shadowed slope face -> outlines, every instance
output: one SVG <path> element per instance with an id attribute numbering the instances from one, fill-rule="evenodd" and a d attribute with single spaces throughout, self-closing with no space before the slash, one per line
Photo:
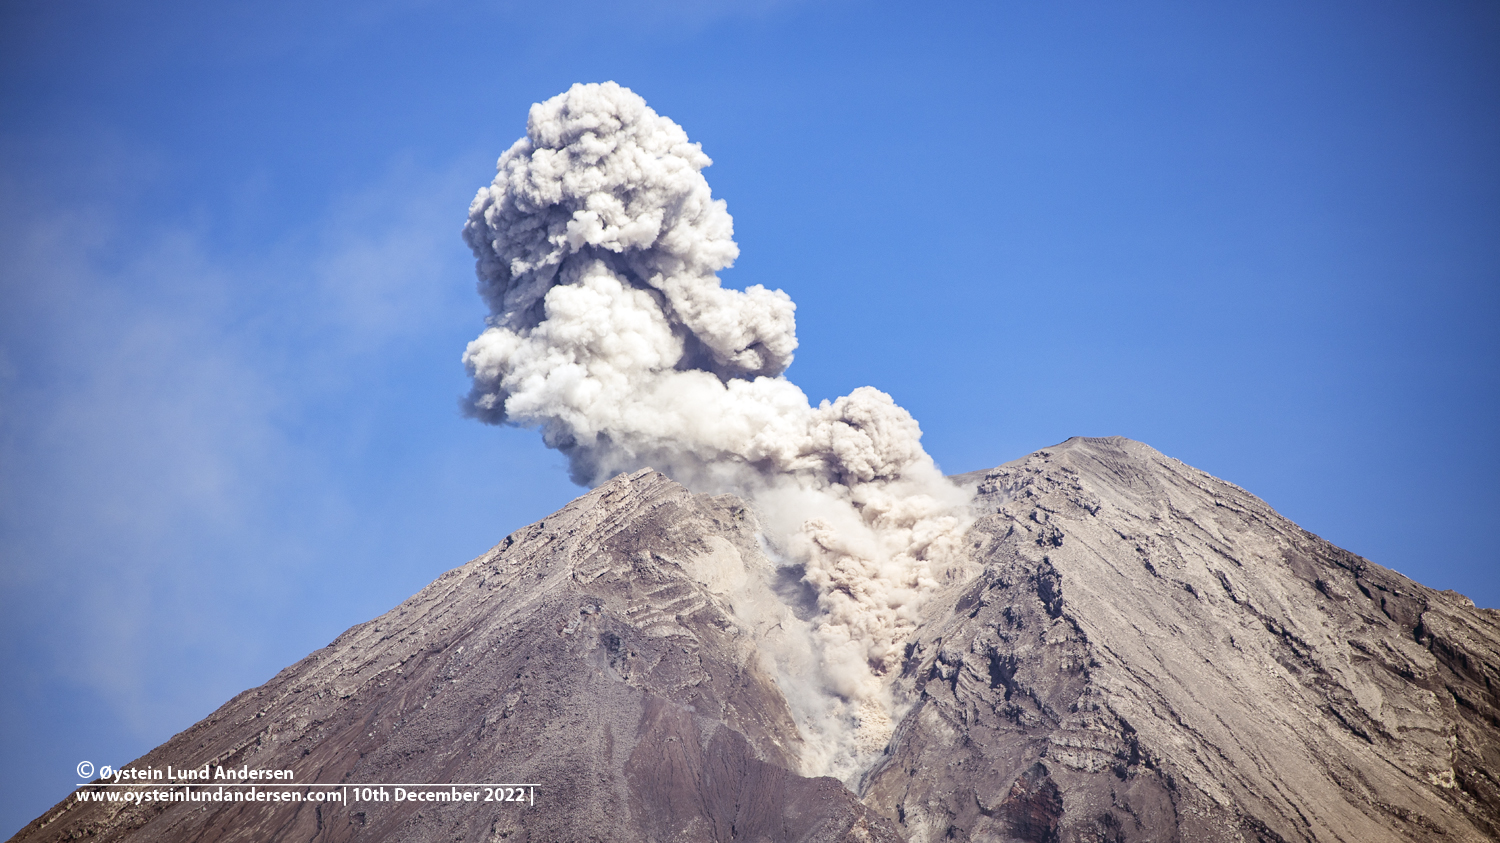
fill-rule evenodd
<path id="1" fill-rule="evenodd" d="M 293 769 L 300 783 L 538 782 L 535 805 L 358 802 L 350 805 L 123 807 L 65 802 L 21 832 L 18 839 L 246 840 L 765 840 L 782 841 L 895 840 L 887 825 L 833 778 L 811 779 L 794 774 L 800 739 L 783 695 L 763 667 L 748 631 L 734 616 L 725 584 L 770 567 L 758 550 L 754 521 L 738 498 L 695 496 L 658 473 L 645 471 L 615 479 L 542 522 L 515 533 L 486 555 L 448 573 L 393 611 L 355 628 L 134 763 L 134 768 L 214 766 Z"/>
<path id="2" fill-rule="evenodd" d="M 960 477 L 977 486 L 982 516 L 969 538 L 987 570 L 926 623 L 909 648 L 904 674 L 918 700 L 897 730 L 890 757 L 864 781 L 865 801 L 888 813 L 909 840 L 1488 840 L 1500 835 L 1500 613 L 1477 609 L 1459 594 L 1435 592 L 1307 534 L 1247 492 L 1126 439 L 1075 439 L 994 470 Z"/>

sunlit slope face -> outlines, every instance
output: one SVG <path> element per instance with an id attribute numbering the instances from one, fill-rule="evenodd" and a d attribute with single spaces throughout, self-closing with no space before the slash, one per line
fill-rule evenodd
<path id="1" fill-rule="evenodd" d="M 864 802 L 901 819 L 906 839 L 1411 841 L 1492 840 L 1500 833 L 1500 726 L 1500 613 L 1479 609 L 1458 594 L 1435 591 L 1307 533 L 1246 491 L 1128 439 L 1071 439 L 1001 467 L 961 477 L 978 488 L 975 507 L 982 513 L 968 536 L 986 567 L 972 582 L 931 602 L 902 671 L 916 700 L 883 762 L 862 782 Z"/>
<path id="2" fill-rule="evenodd" d="M 638 95 L 613 83 L 582 85 L 530 109 L 526 135 L 500 157 L 494 182 L 477 192 L 463 235 L 476 256 L 480 293 L 490 310 L 487 327 L 463 355 L 473 381 L 468 408 L 480 420 L 539 428 L 547 444 L 567 454 L 575 481 L 594 486 L 623 471 L 651 466 L 699 491 L 738 493 L 758 506 L 771 547 L 816 590 L 818 611 L 804 637 L 820 658 L 822 682 L 803 724 L 814 734 L 812 768 L 849 775 L 886 743 L 897 707 L 887 679 L 927 597 L 965 566 L 959 540 L 968 522 L 966 495 L 946 480 L 922 447 L 920 426 L 887 395 L 869 386 L 816 406 L 784 374 L 797 347 L 793 303 L 786 293 L 756 285 L 742 291 L 723 288 L 716 274 L 739 255 L 725 203 L 714 198 L 702 173 L 711 161 L 677 124 L 651 110 Z"/>
<path id="3" fill-rule="evenodd" d="M 593 840 L 608 841 L 745 839 L 821 843 L 853 839 L 893 843 L 901 838 L 837 781 L 797 774 L 802 741 L 790 709 L 758 649 L 767 631 L 736 612 L 773 570 L 760 548 L 754 514 L 736 497 L 697 495 L 658 473 L 644 470 L 609 481 L 541 521 L 517 530 L 487 553 L 447 573 L 384 615 L 357 626 L 129 765 L 131 769 L 218 767 L 292 771 L 297 786 L 320 782 L 349 795 L 349 803 L 212 801 L 215 786 L 196 789 L 207 801 L 153 799 L 130 805 L 70 797 L 20 832 L 20 841 L 312 841 Z M 483 784 L 534 783 L 524 803 L 490 801 Z M 409 794 L 473 793 L 474 799 L 454 801 L 392 798 L 402 784 Z"/>

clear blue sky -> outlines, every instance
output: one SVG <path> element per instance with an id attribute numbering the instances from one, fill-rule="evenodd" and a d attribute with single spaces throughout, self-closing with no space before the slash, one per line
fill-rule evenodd
<path id="1" fill-rule="evenodd" d="M 1500 607 L 1500 488 L 1500 7 L 1492 2 L 941 3 L 779 2 L 514 3 L 510 2 L 206 3 L 0 0 L 0 768 L 0 836 L 68 794 L 77 762 L 122 764 L 578 493 L 533 432 L 487 428 L 459 416 L 462 347 L 482 327 L 470 256 L 457 235 L 471 197 L 524 126 L 527 107 L 580 81 L 618 80 L 682 125 L 716 162 L 705 174 L 734 217 L 743 257 L 724 282 L 784 288 L 797 303 L 801 350 L 789 374 L 816 400 L 871 383 L 891 393 L 922 422 L 929 450 L 950 473 L 989 467 L 1075 435 L 1127 435 L 1247 488 L 1311 531 L 1420 581 Z"/>

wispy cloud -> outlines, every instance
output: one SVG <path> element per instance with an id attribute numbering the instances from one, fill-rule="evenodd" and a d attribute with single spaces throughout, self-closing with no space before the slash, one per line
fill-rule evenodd
<path id="1" fill-rule="evenodd" d="M 452 178 L 395 165 L 360 194 L 336 202 L 312 231 L 287 234 L 276 247 L 257 257 L 230 253 L 189 225 L 144 227 L 108 210 L 124 200 L 75 207 L 45 204 L 41 192 L 10 173 L 0 205 L 0 451 L 0 578 L 4 578 L 4 628 L 26 661 L 12 668 L 92 689 L 142 734 L 160 734 L 242 686 L 244 669 L 265 658 L 265 635 L 205 647 L 204 641 L 291 611 L 307 599 L 297 582 L 322 586 L 331 537 L 349 526 L 347 497 L 360 478 L 341 477 L 325 447 L 361 409 L 361 392 L 399 366 L 403 353 L 470 302 L 458 236 Z M 203 671 L 182 671 L 182 659 L 202 659 Z M 457 379 L 456 342 L 449 351 Z"/>

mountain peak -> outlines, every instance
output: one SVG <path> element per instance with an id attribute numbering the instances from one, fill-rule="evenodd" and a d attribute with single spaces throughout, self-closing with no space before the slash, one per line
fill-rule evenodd
<path id="1" fill-rule="evenodd" d="M 1420 585 L 1304 531 L 1249 493 L 1129 439 L 1076 437 L 999 467 L 954 478 L 974 491 L 975 524 L 966 536 L 977 574 L 930 599 L 893 681 L 902 716 L 888 747 L 854 792 L 836 780 L 803 776 L 795 681 L 770 647 L 774 619 L 817 610 L 796 593 L 795 570 L 766 556 L 753 508 L 736 497 L 697 495 L 651 468 L 617 476 L 277 675 L 132 764 L 133 769 L 217 765 L 295 770 L 297 784 L 535 782 L 535 805 L 356 801 L 349 805 L 61 802 L 16 839 L 783 840 L 789 841 L 1488 840 L 1500 835 L 1500 614 Z"/>
<path id="2" fill-rule="evenodd" d="M 989 471 L 964 474 L 982 514 L 970 536 L 987 569 L 927 624 L 913 643 L 907 669 L 915 702 L 908 729 L 885 763 L 865 780 L 866 803 L 899 806 L 911 839 L 932 839 L 937 829 L 1032 839 L 1356 839 L 1360 840 L 1489 839 L 1500 829 L 1500 792 L 1491 771 L 1499 768 L 1500 623 L 1462 598 L 1428 589 L 1305 532 L 1246 491 L 1128 439 L 1078 437 Z M 1052 788 L 1061 796 L 1038 818 L 1037 799 Z M 1027 838 L 1022 826 L 1047 833 Z"/>

